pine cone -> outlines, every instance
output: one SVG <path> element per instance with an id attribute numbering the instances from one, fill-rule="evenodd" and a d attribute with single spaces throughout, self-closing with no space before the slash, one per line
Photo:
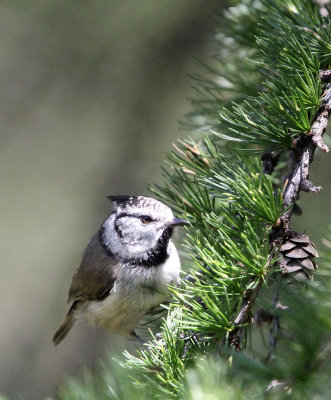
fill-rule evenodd
<path id="1" fill-rule="evenodd" d="M 314 261 L 315 257 L 319 257 L 314 244 L 310 240 L 309 236 L 293 232 L 291 236 L 286 239 L 281 248 L 281 268 L 283 269 L 283 273 L 287 274 L 295 272 L 297 278 L 302 277 L 310 279 L 313 279 L 313 273 L 314 269 L 317 269 L 317 265 Z"/>

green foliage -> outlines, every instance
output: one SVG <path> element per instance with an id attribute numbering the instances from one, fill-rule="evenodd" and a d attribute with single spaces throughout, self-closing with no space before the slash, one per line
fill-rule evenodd
<path id="1" fill-rule="evenodd" d="M 268 233 L 271 225 L 276 224 L 281 214 L 281 197 L 278 191 L 275 197 L 269 176 L 263 175 L 260 163 L 256 159 L 242 167 L 238 158 L 227 160 L 216 154 L 208 154 L 208 160 L 213 160 L 207 175 L 204 169 L 199 177 L 197 173 L 192 178 L 184 180 L 183 172 L 179 171 L 171 177 L 176 192 L 168 186 L 159 189 L 158 194 L 174 204 L 184 204 L 185 210 L 184 215 L 200 228 L 187 236 L 186 249 L 194 261 L 194 267 L 188 273 L 188 278 L 183 281 L 179 289 L 173 288 L 174 295 L 182 305 L 182 318 L 177 323 L 186 329 L 208 335 L 210 339 L 221 336 L 233 329 L 232 316 L 241 303 L 241 299 L 245 290 L 254 288 L 259 279 L 263 278 L 274 261 L 269 255 Z M 216 149 L 209 145 L 209 150 Z M 182 185 L 183 181 L 189 186 Z M 203 213 L 196 212 L 203 209 Z"/>
<path id="2" fill-rule="evenodd" d="M 329 68 L 331 57 L 331 47 L 330 43 L 331 25 L 330 17 L 322 17 L 318 7 L 317 7 L 315 2 L 310 0 L 292 0 L 284 2 L 280 0 L 269 2 L 264 0 L 264 3 L 272 13 L 267 16 L 271 24 L 278 22 L 280 12 L 284 15 L 286 23 L 288 23 L 291 29 L 296 29 L 296 34 L 309 44 L 310 47 L 313 54 L 316 55 L 321 65 L 321 69 Z"/>
<path id="3" fill-rule="evenodd" d="M 324 22 L 315 9 L 313 14 L 307 14 L 312 7 L 309 1 L 295 1 L 291 2 L 269 1 L 264 3 L 266 13 L 261 20 L 259 26 L 259 31 L 256 37 L 258 56 L 257 62 L 261 73 L 265 78 L 263 82 L 263 89 L 256 97 L 252 97 L 244 101 L 242 105 L 236 104 L 226 108 L 221 115 L 224 123 L 221 131 L 216 134 L 222 138 L 244 144 L 244 151 L 251 150 L 252 146 L 255 152 L 261 152 L 291 148 L 292 140 L 299 135 L 308 133 L 317 110 L 321 94 L 321 85 L 318 76 L 321 62 L 330 63 L 330 44 L 315 38 L 324 37 L 328 34 L 330 26 Z"/>
<path id="4" fill-rule="evenodd" d="M 233 329 L 232 315 L 241 304 L 241 298 L 246 290 L 254 287 L 270 268 L 275 259 L 269 256 L 268 233 L 272 225 L 276 225 L 282 213 L 282 204 L 280 190 L 275 193 L 269 176 L 263 174 L 261 164 L 257 159 L 249 160 L 244 165 L 238 157 L 225 157 L 221 155 L 210 138 L 205 138 L 199 146 L 192 147 L 190 141 L 185 142 L 188 153 L 178 152 L 169 154 L 169 159 L 180 167 L 171 175 L 166 171 L 170 184 L 152 189 L 156 194 L 183 214 L 194 226 L 199 228 L 187 236 L 186 249 L 194 261 L 194 266 L 188 273 L 189 278 L 184 280 L 179 289 L 173 288 L 174 297 L 180 302 L 182 309 L 181 320 L 176 322 L 183 328 L 208 336 L 208 340 L 219 337 Z"/>
<path id="5" fill-rule="evenodd" d="M 282 205 L 281 194 L 278 188 L 275 194 L 270 177 L 263 173 L 261 164 L 257 159 L 247 160 L 245 164 L 242 164 L 242 160 L 238 158 L 229 161 L 220 156 L 210 172 L 210 177 L 206 179 L 206 183 L 209 188 L 212 195 L 221 199 L 223 203 L 236 204 L 236 211 L 243 215 L 249 216 L 253 216 L 259 220 L 271 225 L 277 225 L 278 220 L 282 213 Z"/>
<path id="6" fill-rule="evenodd" d="M 176 398 L 181 397 L 183 390 L 183 380 L 185 371 L 186 363 L 189 358 L 190 339 L 181 337 L 182 333 L 176 322 L 180 320 L 180 309 L 175 309 L 168 317 L 161 328 L 161 332 L 156 339 L 154 336 L 152 340 L 148 345 L 148 349 L 139 351 L 137 357 L 125 351 L 126 361 L 122 365 L 134 373 L 134 381 L 137 387 L 144 389 L 148 385 L 150 394 L 157 398 Z"/>

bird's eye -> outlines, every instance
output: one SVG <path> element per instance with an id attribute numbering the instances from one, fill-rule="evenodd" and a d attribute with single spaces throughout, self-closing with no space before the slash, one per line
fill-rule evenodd
<path id="1" fill-rule="evenodd" d="M 151 222 L 152 222 L 152 218 L 150 216 L 146 215 L 142 216 L 141 215 L 140 219 L 142 223 L 147 224 Z"/>

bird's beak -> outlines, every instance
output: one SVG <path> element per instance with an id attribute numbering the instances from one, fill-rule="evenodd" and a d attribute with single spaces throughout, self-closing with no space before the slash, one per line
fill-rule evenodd
<path id="1" fill-rule="evenodd" d="M 181 225 L 188 225 L 190 224 L 189 221 L 182 219 L 177 218 L 173 218 L 173 220 L 168 223 L 168 226 L 172 226 L 170 227 Z"/>

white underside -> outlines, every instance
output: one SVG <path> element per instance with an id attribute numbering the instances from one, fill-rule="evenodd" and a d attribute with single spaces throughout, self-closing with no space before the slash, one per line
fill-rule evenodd
<path id="1" fill-rule="evenodd" d="M 178 255 L 174 245 L 170 241 L 168 250 L 170 255 L 164 264 L 157 267 L 146 267 L 138 266 L 134 268 L 126 266 L 122 266 L 114 286 L 109 295 L 102 301 L 91 301 L 82 305 L 77 311 L 75 316 L 77 320 L 86 319 L 90 324 L 104 328 L 109 331 L 129 335 L 140 320 L 149 310 L 163 302 L 169 297 L 168 285 L 178 282 L 180 270 L 180 263 Z"/>

